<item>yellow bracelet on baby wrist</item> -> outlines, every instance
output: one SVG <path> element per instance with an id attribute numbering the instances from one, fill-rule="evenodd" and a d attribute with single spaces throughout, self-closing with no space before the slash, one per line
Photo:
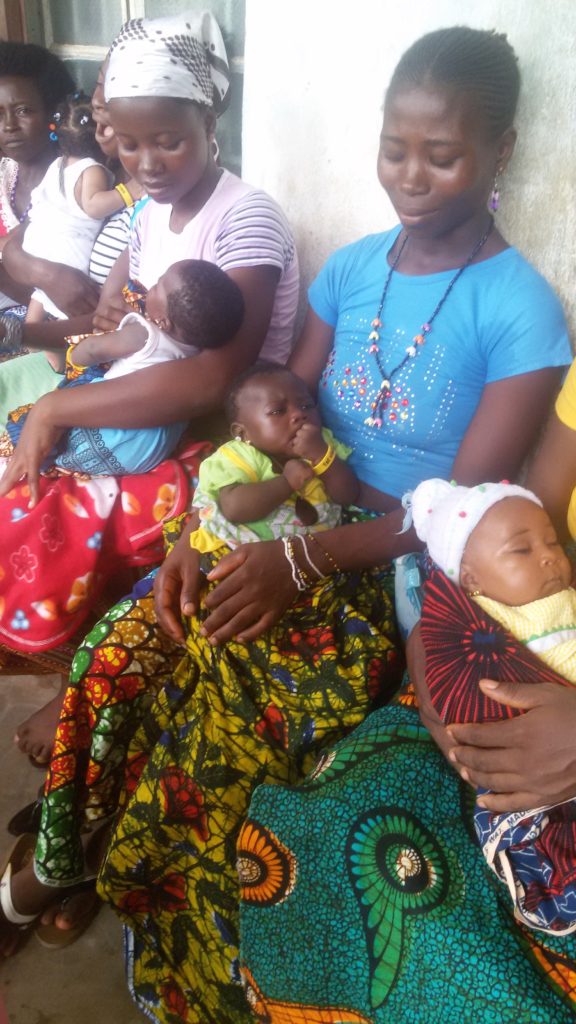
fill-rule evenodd
<path id="1" fill-rule="evenodd" d="M 125 206 L 128 207 L 134 205 L 135 201 L 127 187 L 124 184 L 120 183 L 114 186 L 115 189 L 119 194 L 123 201 Z"/>
<path id="2" fill-rule="evenodd" d="M 325 473 L 333 464 L 336 458 L 336 452 L 334 448 L 331 444 L 328 444 L 327 450 L 322 458 L 317 463 L 312 465 L 312 469 L 315 475 L 319 476 Z"/>

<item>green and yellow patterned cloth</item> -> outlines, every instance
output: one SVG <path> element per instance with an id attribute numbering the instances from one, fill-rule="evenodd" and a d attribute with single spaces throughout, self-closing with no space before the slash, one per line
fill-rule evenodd
<path id="1" fill-rule="evenodd" d="M 254 787 L 264 782 L 287 786 L 303 780 L 324 747 L 336 741 L 361 722 L 374 704 L 390 698 L 401 678 L 390 590 L 393 577 L 382 570 L 330 577 L 298 599 L 277 625 L 252 644 L 228 643 L 216 649 L 199 634 L 199 620 L 191 619 L 186 652 L 170 681 L 160 690 L 128 749 L 128 788 L 124 812 L 112 837 L 99 880 L 100 894 L 117 910 L 129 928 L 129 977 L 138 1007 L 160 1024 L 245 1024 L 252 1019 L 240 980 L 238 961 L 238 880 L 236 872 L 236 843 Z M 135 686 L 138 672 L 137 656 L 128 667 L 126 683 Z"/>

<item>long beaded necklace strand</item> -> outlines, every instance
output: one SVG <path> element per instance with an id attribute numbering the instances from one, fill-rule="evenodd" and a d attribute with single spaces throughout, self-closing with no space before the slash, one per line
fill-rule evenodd
<path id="1" fill-rule="evenodd" d="M 25 221 L 31 209 L 32 201 L 30 200 L 26 208 L 20 216 L 17 212 L 15 203 L 16 197 L 16 193 L 19 177 L 19 171 L 17 169 L 12 182 L 9 193 L 9 204 L 14 214 L 21 224 Z"/>
<path id="2" fill-rule="evenodd" d="M 371 414 L 363 421 L 367 426 L 381 428 L 384 414 L 392 396 L 392 381 L 409 360 L 416 357 L 432 328 L 433 323 L 457 281 L 469 266 L 485 244 L 494 226 L 494 220 L 491 216 L 489 226 L 484 234 L 475 245 L 465 262 L 457 271 L 450 281 L 445 291 L 428 320 L 422 324 L 420 332 L 413 337 L 412 342 L 406 349 L 404 357 L 396 367 L 388 371 L 383 364 L 378 343 L 380 339 L 379 331 L 383 326 L 381 317 L 393 273 L 396 269 L 408 240 L 406 235 L 389 269 L 384 285 L 377 314 L 371 323 L 371 331 L 368 338 L 370 344 L 369 353 L 374 355 L 382 380 L 378 390 L 371 404 Z M 397 418 L 397 413 L 393 410 L 388 416 L 393 423 Z M 401 404 L 408 405 L 405 398 Z M 408 414 L 400 414 L 404 419 Z"/>

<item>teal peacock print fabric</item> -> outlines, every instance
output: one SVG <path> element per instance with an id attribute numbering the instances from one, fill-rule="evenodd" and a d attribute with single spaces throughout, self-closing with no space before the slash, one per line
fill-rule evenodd
<path id="1" fill-rule="evenodd" d="M 355 732 L 324 753 L 314 772 L 299 787 L 261 785 L 255 790 L 238 845 L 238 868 L 241 884 L 241 959 L 248 996 L 256 1019 L 267 1024 L 439 1024 L 567 1024 L 576 1017 L 576 940 L 571 936 L 556 939 L 532 933 L 515 921 L 508 895 L 486 866 L 471 826 L 474 794 L 449 767 L 420 721 L 412 698 L 406 694 L 395 704 L 374 712 Z"/>

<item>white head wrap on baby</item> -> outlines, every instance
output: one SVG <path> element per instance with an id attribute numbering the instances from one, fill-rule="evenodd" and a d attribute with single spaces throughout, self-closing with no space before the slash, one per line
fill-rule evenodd
<path id="1" fill-rule="evenodd" d="M 127 21 L 110 48 L 105 79 L 105 99 L 140 97 L 160 97 L 188 99 L 214 108 L 217 114 L 222 113 L 226 106 L 229 90 L 230 76 L 226 52 L 219 26 L 210 11 L 184 13 L 170 17 L 154 19 L 139 18 Z"/>
<path id="2" fill-rule="evenodd" d="M 542 503 L 536 495 L 523 487 L 506 482 L 481 484 L 474 487 L 459 486 L 441 479 L 434 478 L 425 481 L 416 487 L 411 497 L 411 508 L 413 524 L 418 537 L 426 543 L 431 559 L 455 582 L 459 582 L 462 557 L 468 538 L 490 507 L 506 498 L 519 497 L 532 501 L 542 507 Z"/>

